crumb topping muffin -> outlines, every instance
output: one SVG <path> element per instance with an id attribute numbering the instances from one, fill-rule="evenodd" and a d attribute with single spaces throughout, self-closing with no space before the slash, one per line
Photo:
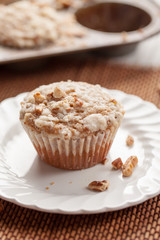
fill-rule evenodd
<path id="1" fill-rule="evenodd" d="M 9 46 L 22 48 L 24 47 L 29 48 L 44 45 L 55 41 L 58 36 L 56 23 L 48 17 L 44 16 L 42 9 L 28 1 L 20 1 L 6 6 L 4 5 L 0 5 L 0 42 L 5 45 Z M 53 15 L 55 15 L 54 10 L 52 10 Z"/>
<path id="2" fill-rule="evenodd" d="M 8 5 L 4 5 L 0 4 L 0 43 L 6 46 L 14 47 L 19 48 L 31 48 L 44 46 L 51 43 L 55 45 L 59 45 L 65 41 L 65 45 L 69 45 L 71 40 L 78 37 L 79 38 L 83 37 L 85 34 L 83 27 L 79 25 L 76 21 L 74 14 L 67 12 L 69 13 L 58 12 L 47 3 L 43 5 L 36 1 L 29 1 L 23 0 Z"/>
<path id="3" fill-rule="evenodd" d="M 36 89 L 29 93 L 21 104 L 20 118 L 26 126 L 27 125 L 37 132 L 47 132 L 48 134 L 52 134 L 52 136 L 59 137 L 65 139 L 84 137 L 97 132 L 102 131 L 106 131 L 107 129 L 118 128 L 123 117 L 124 113 L 123 107 L 116 100 L 109 96 L 103 88 L 99 85 L 94 85 L 82 82 L 74 82 L 70 80 L 66 82 L 60 82 L 42 86 Z"/>

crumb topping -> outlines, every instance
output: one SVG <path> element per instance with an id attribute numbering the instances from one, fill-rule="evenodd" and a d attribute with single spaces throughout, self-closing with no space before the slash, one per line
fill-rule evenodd
<path id="1" fill-rule="evenodd" d="M 19 48 L 29 48 L 40 47 L 44 45 L 50 44 L 59 45 L 63 41 L 68 45 L 70 45 L 70 40 L 73 40 L 78 37 L 79 39 L 85 35 L 85 31 L 83 27 L 78 24 L 75 17 L 73 13 L 67 12 L 60 12 L 50 6 L 47 2 L 43 2 L 43 4 L 38 1 L 28 1 L 24 0 L 22 1 L 18 1 L 14 3 L 8 5 L 4 5 L 0 4 L 0 43 L 4 45 Z"/>
<path id="2" fill-rule="evenodd" d="M 77 8 L 82 7 L 85 3 L 94 2 L 94 0 L 30 0 L 31 2 L 35 2 L 43 6 L 48 5 L 49 5 L 54 8 L 58 10 L 63 10 L 71 7 L 72 8 Z"/>
<path id="3" fill-rule="evenodd" d="M 119 126 L 124 114 L 123 107 L 114 99 L 108 95 L 100 85 L 94 85 L 82 82 L 74 82 L 70 80 L 66 82 L 59 82 L 48 85 L 45 85 L 38 88 L 29 93 L 21 104 L 20 119 L 23 120 L 23 123 L 31 127 L 38 132 L 43 132 L 51 133 L 57 136 L 61 137 L 65 139 L 73 137 L 85 136 L 91 133 L 99 131 L 104 131 L 109 128 L 110 129 L 115 126 Z"/>

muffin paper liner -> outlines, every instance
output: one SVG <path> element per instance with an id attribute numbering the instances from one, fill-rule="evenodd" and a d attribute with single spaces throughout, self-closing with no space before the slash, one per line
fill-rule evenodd
<path id="1" fill-rule="evenodd" d="M 103 161 L 107 155 L 111 146 L 117 130 L 117 128 L 112 128 L 105 131 L 102 131 L 95 134 L 94 133 L 86 137 L 74 139 L 61 139 L 52 134 L 48 134 L 43 132 L 42 133 L 38 133 L 22 122 L 24 128 L 31 140 L 38 154 L 42 160 L 51 165 L 58 168 L 75 170 L 88 168 L 93 166 Z"/>

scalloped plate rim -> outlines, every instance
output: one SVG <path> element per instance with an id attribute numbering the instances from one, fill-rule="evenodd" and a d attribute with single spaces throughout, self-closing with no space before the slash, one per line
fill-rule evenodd
<path id="1" fill-rule="evenodd" d="M 67 214 L 75 215 L 76 214 L 95 214 L 99 213 L 115 211 L 134 206 L 142 203 L 147 200 L 160 194 L 160 190 L 155 192 L 147 193 L 144 196 L 144 192 L 141 196 L 137 201 L 131 200 L 124 201 L 123 203 L 118 205 L 119 206 L 111 207 L 107 207 L 99 208 L 95 210 L 88 210 L 84 208 L 80 208 L 79 210 L 73 210 L 73 211 L 61 208 L 56 208 L 56 206 L 51 208 L 47 208 L 39 207 L 38 204 L 26 203 L 24 203 L 16 197 L 9 196 L 3 192 L 3 188 L 2 191 L 0 188 L 0 198 L 6 200 L 22 207 L 27 207 L 25 208 L 33 209 L 39 211 L 52 213 Z M 152 103 L 148 101 L 146 101 L 141 98 L 137 96 L 132 94 L 128 94 L 122 91 L 114 89 L 107 89 L 111 94 L 116 93 L 117 93 L 122 96 L 126 94 L 129 98 L 133 98 L 138 100 L 138 101 L 143 103 L 155 110 L 157 110 L 160 116 L 160 109 Z M 15 100 L 18 101 L 18 99 L 23 97 L 28 93 L 26 92 L 22 93 L 17 95 L 18 96 L 8 98 L 4 100 L 0 103 L 0 110 L 2 105 L 8 103 L 6 102 L 11 102 Z M 106 90 L 105 87 L 104 90 Z"/>

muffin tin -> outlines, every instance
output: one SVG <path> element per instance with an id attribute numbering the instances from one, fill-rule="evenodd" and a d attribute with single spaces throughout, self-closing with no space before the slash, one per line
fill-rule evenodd
<path id="1" fill-rule="evenodd" d="M 68 54 L 88 51 L 90 50 L 105 49 L 111 53 L 117 51 L 126 52 L 126 48 L 129 50 L 136 46 L 136 44 L 160 32 L 160 9 L 158 5 L 153 1 L 147 0 L 136 0 L 132 1 L 128 0 L 107 0 L 105 1 L 95 1 L 82 7 L 82 8 L 75 10 L 75 15 L 77 19 L 77 24 L 81 24 L 86 31 L 85 37 L 81 38 L 76 38 L 73 44 L 64 46 L 59 46 L 49 45 L 42 48 L 36 49 L 17 49 L 1 46 L 0 49 L 0 64 L 5 63 L 39 58 L 43 58 L 49 56 L 65 55 Z"/>

